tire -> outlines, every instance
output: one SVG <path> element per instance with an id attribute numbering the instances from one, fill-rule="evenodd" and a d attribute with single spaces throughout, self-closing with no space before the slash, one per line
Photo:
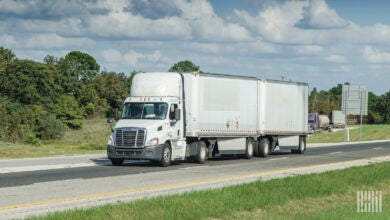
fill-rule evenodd
<path id="1" fill-rule="evenodd" d="M 207 151 L 207 147 L 205 143 L 206 142 L 201 141 L 199 143 L 198 141 L 197 155 L 195 157 L 195 162 L 199 163 L 200 164 L 204 164 L 207 159 L 208 152 Z"/>
<path id="2" fill-rule="evenodd" d="M 302 136 L 300 136 L 299 139 L 299 144 L 297 152 L 299 154 L 304 154 L 304 153 L 306 150 L 306 137 Z"/>
<path id="3" fill-rule="evenodd" d="M 160 165 L 164 167 L 168 167 L 169 166 L 171 162 L 171 158 L 172 152 L 169 144 L 167 143 L 165 143 L 162 150 L 162 153 L 160 161 Z"/>
<path id="4" fill-rule="evenodd" d="M 246 144 L 245 155 L 244 155 L 246 159 L 251 159 L 253 157 L 254 151 L 254 141 L 250 138 L 248 138 L 246 142 Z"/>
<path id="5" fill-rule="evenodd" d="M 270 143 L 268 139 L 266 138 L 262 138 L 259 143 L 259 155 L 262 157 L 267 157 L 269 155 Z"/>
<path id="6" fill-rule="evenodd" d="M 110 160 L 113 166 L 122 166 L 124 161 L 124 159 L 110 158 Z"/>

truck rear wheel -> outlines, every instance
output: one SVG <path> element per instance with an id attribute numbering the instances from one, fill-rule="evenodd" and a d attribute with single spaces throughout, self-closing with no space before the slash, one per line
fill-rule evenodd
<path id="1" fill-rule="evenodd" d="M 167 143 L 165 143 L 162 150 L 162 155 L 160 161 L 161 166 L 166 167 L 170 165 L 171 161 L 171 149 L 169 144 Z"/>
<path id="2" fill-rule="evenodd" d="M 299 154 L 303 154 L 304 152 L 305 150 L 306 152 L 306 137 L 302 136 L 300 136 L 299 139 L 299 144 L 297 152 Z"/>
<path id="3" fill-rule="evenodd" d="M 263 157 L 267 157 L 269 153 L 270 143 L 268 139 L 266 138 L 262 138 L 259 143 L 259 155 Z"/>
<path id="4" fill-rule="evenodd" d="M 202 164 L 207 160 L 207 148 L 205 142 L 201 141 L 199 143 L 198 141 L 197 155 L 195 157 L 195 162 Z"/>
<path id="5" fill-rule="evenodd" d="M 254 141 L 250 138 L 248 138 L 246 142 L 245 158 L 247 159 L 251 159 L 253 157 L 254 151 Z"/>
<path id="6" fill-rule="evenodd" d="M 122 166 L 124 161 L 124 159 L 110 158 L 110 160 L 113 166 Z"/>

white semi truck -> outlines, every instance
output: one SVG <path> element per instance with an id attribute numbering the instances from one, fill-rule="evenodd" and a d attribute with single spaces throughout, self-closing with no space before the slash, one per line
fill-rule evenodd
<path id="1" fill-rule="evenodd" d="M 250 77 L 201 73 L 187 73 L 155 72 L 153 73 L 137 73 L 133 79 L 130 94 L 124 101 L 121 117 L 116 116 L 117 122 L 108 140 L 107 154 L 113 165 L 122 165 L 125 159 L 140 159 L 158 162 L 163 166 L 169 166 L 172 161 L 188 159 L 202 164 L 208 159 L 216 155 L 233 154 L 241 154 L 250 160 L 254 155 L 265 157 L 277 147 L 279 138 L 297 136 L 299 140 L 292 152 L 303 153 L 306 149 L 306 137 L 308 133 L 308 85 L 304 83 L 258 79 L 254 77 Z M 114 122 L 108 118 L 108 124 Z"/>

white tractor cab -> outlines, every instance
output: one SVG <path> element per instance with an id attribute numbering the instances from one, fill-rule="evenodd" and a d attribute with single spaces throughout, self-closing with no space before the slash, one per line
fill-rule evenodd
<path id="1" fill-rule="evenodd" d="M 137 74 L 133 81 L 131 92 L 131 96 L 126 98 L 124 102 L 122 112 L 120 117 L 116 116 L 118 120 L 108 140 L 107 154 L 113 165 L 122 165 L 125 159 L 144 159 L 159 162 L 163 166 L 169 166 L 172 160 L 181 160 L 185 159 L 185 140 L 183 136 L 183 128 L 184 124 L 182 119 L 181 82 L 181 78 L 179 74 L 168 74 L 162 75 L 157 73 L 155 74 Z M 113 123 L 109 118 L 108 123 Z"/>

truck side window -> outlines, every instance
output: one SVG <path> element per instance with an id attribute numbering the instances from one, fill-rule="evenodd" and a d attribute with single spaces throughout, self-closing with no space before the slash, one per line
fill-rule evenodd
<path id="1" fill-rule="evenodd" d="M 170 120 L 174 120 L 175 118 L 175 111 L 178 107 L 178 105 L 176 104 L 171 104 L 169 112 L 169 118 Z"/>

